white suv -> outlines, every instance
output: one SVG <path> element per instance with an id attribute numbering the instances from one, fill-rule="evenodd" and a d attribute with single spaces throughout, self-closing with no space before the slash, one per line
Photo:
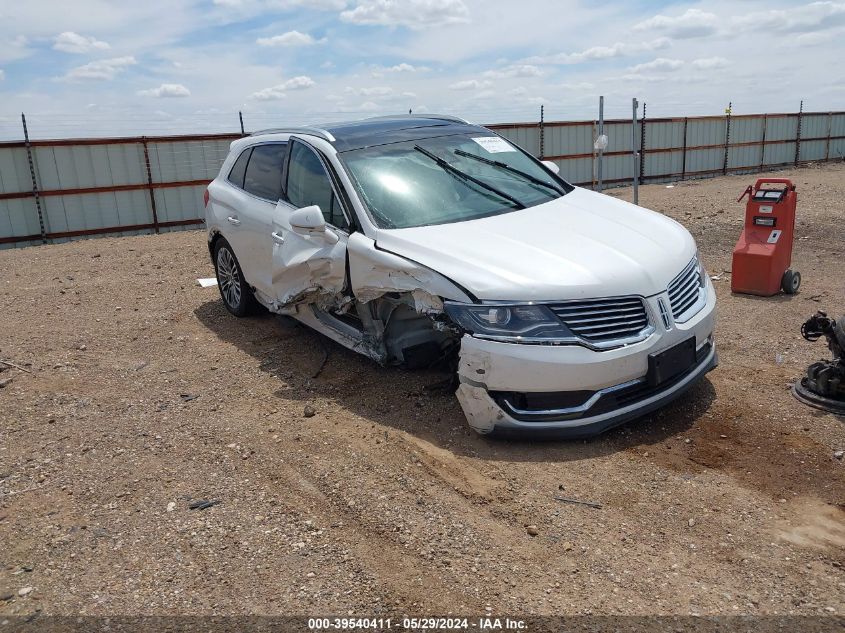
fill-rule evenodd
<path id="1" fill-rule="evenodd" d="M 381 363 L 424 366 L 457 356 L 458 398 L 471 427 L 480 433 L 589 436 L 648 412 L 679 396 L 718 363 L 714 343 L 715 293 L 699 259 L 693 238 L 680 224 L 660 214 L 571 185 L 560 178 L 555 164 L 542 162 L 489 130 L 452 117 L 432 116 L 389 117 L 310 128 L 269 130 L 235 141 L 218 177 L 207 187 L 206 212 L 209 245 L 223 300 L 230 313 L 242 317 L 260 306 L 293 317 L 342 344 Z"/>

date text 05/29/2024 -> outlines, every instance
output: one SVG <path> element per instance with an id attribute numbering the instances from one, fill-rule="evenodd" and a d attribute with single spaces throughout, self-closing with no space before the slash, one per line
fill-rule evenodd
<path id="1" fill-rule="evenodd" d="M 527 631 L 526 623 L 519 619 L 486 616 L 474 618 L 446 617 L 420 617 L 386 618 L 376 617 L 308 618 L 308 629 L 312 631 L 351 630 L 371 631 L 375 633 L 383 631 L 459 631 L 466 630 L 489 631 Z"/>

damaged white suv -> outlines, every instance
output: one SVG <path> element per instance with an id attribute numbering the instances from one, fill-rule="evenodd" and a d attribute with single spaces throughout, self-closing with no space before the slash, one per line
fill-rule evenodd
<path id="1" fill-rule="evenodd" d="M 223 301 L 230 312 L 241 317 L 260 307 L 293 317 L 338 342 L 381 363 L 420 367 L 458 355 L 458 398 L 471 427 L 480 433 L 589 436 L 646 413 L 679 396 L 718 363 L 714 343 L 715 293 L 699 259 L 693 238 L 680 224 L 658 213 L 566 183 L 553 163 L 541 162 L 490 130 L 451 117 L 432 116 L 389 117 L 310 128 L 269 130 L 235 141 L 218 177 L 209 185 L 206 196 L 208 239 Z"/>

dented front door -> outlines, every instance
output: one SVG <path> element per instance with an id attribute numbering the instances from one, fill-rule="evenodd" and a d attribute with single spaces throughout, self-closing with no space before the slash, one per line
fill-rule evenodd
<path id="1" fill-rule="evenodd" d="M 281 308 L 301 303 L 336 303 L 343 291 L 346 278 L 346 249 L 349 225 L 323 159 L 315 150 L 302 140 L 292 139 L 283 198 L 277 205 L 273 220 L 272 290 L 277 307 Z M 293 230 L 290 221 L 291 212 L 311 205 L 319 205 L 326 223 L 325 231 L 312 231 L 305 234 Z"/>

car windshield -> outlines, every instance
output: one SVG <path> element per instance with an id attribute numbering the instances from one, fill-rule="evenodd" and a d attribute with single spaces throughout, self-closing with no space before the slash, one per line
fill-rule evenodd
<path id="1" fill-rule="evenodd" d="M 569 189 L 568 185 L 548 172 L 524 152 L 501 137 L 480 133 L 453 135 L 390 144 L 349 151 L 339 154 L 364 202 L 380 229 L 405 228 L 464 221 L 506 213 L 544 203 L 564 195 Z"/>

